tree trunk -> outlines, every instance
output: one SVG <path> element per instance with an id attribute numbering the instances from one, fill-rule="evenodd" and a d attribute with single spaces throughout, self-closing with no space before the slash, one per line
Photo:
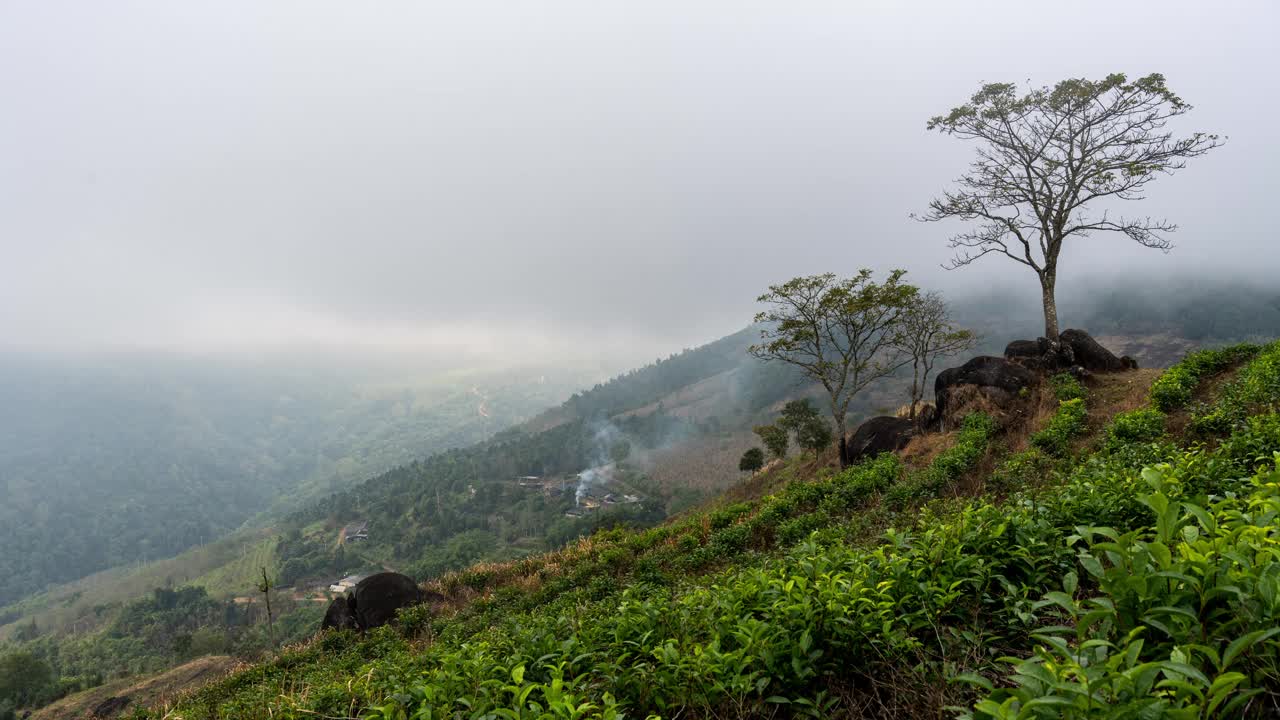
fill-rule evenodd
<path id="1" fill-rule="evenodd" d="M 838 449 L 839 457 L 839 465 L 842 470 L 849 466 L 846 436 L 846 429 L 845 418 L 839 415 L 836 419 L 837 431 L 839 439 Z"/>
<path id="2" fill-rule="evenodd" d="M 913 383 L 911 393 L 911 402 L 909 414 L 909 418 L 914 426 L 916 419 L 916 409 L 922 394 L 921 385 L 922 384 L 919 375 L 919 361 L 913 362 Z"/>
<path id="3" fill-rule="evenodd" d="M 1055 286 L 1056 278 L 1052 272 L 1048 272 L 1041 275 L 1042 294 L 1045 325 L 1045 337 L 1056 344 L 1059 337 L 1059 327 L 1055 296 Z"/>

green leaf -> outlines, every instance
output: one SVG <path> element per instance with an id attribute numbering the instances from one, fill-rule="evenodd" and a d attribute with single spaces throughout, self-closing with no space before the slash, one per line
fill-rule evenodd
<path id="1" fill-rule="evenodd" d="M 1280 634 L 1280 628 L 1273 628 L 1268 630 L 1260 630 L 1251 632 L 1236 639 L 1229 644 L 1222 658 L 1222 665 L 1223 669 L 1229 668 L 1235 659 L 1255 644 Z"/>

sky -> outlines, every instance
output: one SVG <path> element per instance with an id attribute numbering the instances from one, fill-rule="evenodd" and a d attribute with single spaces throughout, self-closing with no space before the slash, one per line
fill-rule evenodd
<path id="1" fill-rule="evenodd" d="M 1275 84 L 1280 4 L 1273 2 L 818 2 L 542 0 L 538 2 L 132 1 L 0 0 L 0 348 L 44 350 L 161 349 L 249 353 L 278 348 L 329 347 L 524 358 L 615 352 L 647 357 L 708 341 L 746 325 L 764 288 L 800 274 L 904 267 L 917 283 L 958 294 L 1009 283 L 1038 300 L 1029 271 L 1000 258 L 946 273 L 948 228 L 909 219 L 965 169 L 973 146 L 925 130 L 926 119 L 962 103 L 985 81 L 1049 85 L 1064 78 L 1159 72 L 1194 109 L 1174 130 L 1226 134 L 1228 144 L 1153 186 L 1140 212 L 1178 222 L 1177 248 L 1167 255 L 1101 236 L 1066 249 L 1063 288 L 1191 271 L 1275 277 L 1274 172 L 1280 165 Z"/>

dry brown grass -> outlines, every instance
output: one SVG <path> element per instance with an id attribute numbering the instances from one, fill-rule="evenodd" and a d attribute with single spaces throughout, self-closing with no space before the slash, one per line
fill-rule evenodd
<path id="1" fill-rule="evenodd" d="M 948 396 L 945 415 L 942 419 L 942 428 L 947 430 L 957 427 L 964 417 L 975 412 L 982 412 L 993 418 L 1001 428 L 1007 428 L 1026 424 L 1032 404 L 1029 398 L 1017 396 L 998 389 L 965 384 L 954 387 Z"/>
<path id="2" fill-rule="evenodd" d="M 93 710 L 111 697 L 129 698 L 129 702 L 117 713 L 112 713 L 107 717 L 128 716 L 138 706 L 166 706 L 176 698 L 223 677 L 242 664 L 227 656 L 212 656 L 197 659 L 157 675 L 140 680 L 136 678 L 117 681 L 68 696 L 31 714 L 32 720 L 69 720 L 73 718 L 95 717 Z"/>
<path id="3" fill-rule="evenodd" d="M 955 432 L 929 432 L 915 435 L 899 453 L 899 455 L 907 466 L 913 468 L 926 467 L 937 455 L 953 446 L 955 441 Z"/>

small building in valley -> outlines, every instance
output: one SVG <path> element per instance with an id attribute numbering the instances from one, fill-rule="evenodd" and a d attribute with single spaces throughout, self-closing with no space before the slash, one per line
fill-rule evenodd
<path id="1" fill-rule="evenodd" d="M 328 587 L 329 591 L 335 593 L 344 593 L 354 588 L 366 576 L 353 574 L 341 579 Z"/>
<path id="2" fill-rule="evenodd" d="M 347 525 L 344 529 L 343 534 L 343 542 L 363 541 L 368 539 L 368 524 L 365 520 Z"/>

